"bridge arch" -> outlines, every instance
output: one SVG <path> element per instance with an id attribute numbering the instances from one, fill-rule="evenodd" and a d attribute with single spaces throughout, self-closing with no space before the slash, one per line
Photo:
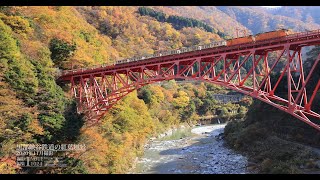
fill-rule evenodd
<path id="1" fill-rule="evenodd" d="M 317 80 L 317 84 L 313 87 L 306 86 L 314 74 L 319 68 L 320 55 L 318 56 L 309 72 L 304 72 L 303 62 L 301 56 L 301 47 L 320 44 L 320 31 L 319 33 L 300 36 L 290 39 L 276 39 L 250 44 L 228 47 L 207 49 L 174 55 L 159 57 L 146 60 L 121 64 L 117 65 L 103 66 L 94 69 L 78 70 L 73 72 L 69 72 L 60 77 L 60 80 L 71 82 L 71 93 L 76 99 L 79 113 L 84 113 L 89 122 L 96 122 L 118 101 L 129 93 L 146 85 L 161 81 L 175 79 L 196 80 L 216 84 L 252 97 L 260 100 L 288 113 L 320 131 L 320 115 L 311 109 L 315 97 L 320 87 L 320 79 Z M 278 89 L 281 85 L 286 88 L 284 94 Z M 269 56 L 277 54 L 274 59 Z"/>

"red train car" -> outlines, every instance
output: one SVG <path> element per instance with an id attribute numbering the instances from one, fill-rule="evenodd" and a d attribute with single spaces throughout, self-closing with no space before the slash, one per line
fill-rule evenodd
<path id="1" fill-rule="evenodd" d="M 253 42 L 265 40 L 274 38 L 278 38 L 286 36 L 295 33 L 291 30 L 286 29 L 283 29 L 279 30 L 273 31 L 257 34 L 254 36 L 250 35 L 250 36 L 243 37 L 227 40 L 227 46 L 237 45 L 240 44 L 251 43 Z"/>
<path id="2" fill-rule="evenodd" d="M 268 39 L 283 37 L 294 33 L 292 30 L 282 29 L 281 30 L 273 31 L 262 33 L 255 35 L 255 41 L 260 41 Z"/>
<path id="3" fill-rule="evenodd" d="M 255 42 L 255 37 L 251 35 L 250 36 L 242 37 L 233 39 L 227 40 L 227 46 L 230 46 L 239 44 L 250 43 Z"/>

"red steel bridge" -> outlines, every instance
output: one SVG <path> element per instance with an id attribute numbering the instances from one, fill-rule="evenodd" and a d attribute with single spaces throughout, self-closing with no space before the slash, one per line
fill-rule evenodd
<path id="1" fill-rule="evenodd" d="M 316 79 L 316 85 L 311 87 L 308 84 L 314 75 L 319 72 L 320 65 L 320 53 L 316 58 L 308 72 L 305 72 L 301 52 L 302 47 L 312 46 L 320 44 L 320 30 L 309 31 L 272 39 L 237 45 L 216 47 L 183 53 L 152 58 L 144 60 L 125 63 L 121 64 L 105 65 L 93 68 L 64 71 L 62 75 L 58 80 L 71 84 L 71 93 L 77 101 L 77 107 L 78 113 L 84 113 L 88 124 L 97 123 L 107 111 L 118 101 L 129 93 L 146 85 L 156 82 L 174 79 L 187 80 L 196 80 L 216 84 L 252 97 L 260 100 L 288 113 L 320 131 L 320 110 L 311 108 L 318 107 L 314 99 L 320 88 L 320 78 Z M 242 69 L 246 65 L 249 70 L 245 71 Z M 280 92 L 279 87 L 283 87 Z"/>

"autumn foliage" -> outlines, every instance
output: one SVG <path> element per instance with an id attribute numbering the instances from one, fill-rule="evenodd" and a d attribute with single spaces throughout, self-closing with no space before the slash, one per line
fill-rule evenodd
<path id="1" fill-rule="evenodd" d="M 113 107 L 105 116 L 99 126 L 89 128 L 84 125 L 82 116 L 76 113 L 76 105 L 68 90 L 68 85 L 58 85 L 56 80 L 61 69 L 81 68 L 104 63 L 113 63 L 116 59 L 152 53 L 156 51 L 186 47 L 223 39 L 216 31 L 207 31 L 201 27 L 201 23 L 194 19 L 195 26 L 184 26 L 176 29 L 172 23 L 159 21 L 153 18 L 139 15 L 137 7 L 21 7 L 0 7 L 0 14 L 0 159 L 0 173 L 125 173 L 133 164 L 134 159 L 143 153 L 143 147 L 148 138 L 155 136 L 169 128 L 183 123 L 194 124 L 201 115 L 215 114 L 214 108 L 209 107 L 223 108 L 223 106 L 210 97 L 210 93 L 228 93 L 223 89 L 203 83 L 178 83 L 173 80 L 143 87 L 127 96 Z M 84 153 L 68 157 L 69 168 L 64 168 L 50 170 L 36 168 L 32 170 L 18 168 L 14 161 L 1 161 L 15 157 L 12 151 L 17 143 L 85 143 L 88 147 Z M 229 118 L 231 110 L 238 110 L 243 106 L 229 104 L 223 116 Z"/>

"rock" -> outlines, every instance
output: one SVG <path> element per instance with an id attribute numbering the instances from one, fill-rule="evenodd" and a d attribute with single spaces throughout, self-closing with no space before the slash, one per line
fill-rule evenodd
<path id="1" fill-rule="evenodd" d="M 256 169 L 256 167 L 254 166 L 248 166 L 247 169 L 248 171 L 252 171 Z"/>
<path id="2" fill-rule="evenodd" d="M 237 173 L 237 174 L 246 172 L 247 164 L 247 159 L 239 155 L 223 145 L 224 141 L 222 140 L 215 140 L 215 138 L 219 139 L 223 137 L 216 132 L 212 133 L 210 128 L 205 128 L 197 133 L 202 136 L 184 138 L 181 140 L 168 140 L 164 141 L 160 140 L 151 141 L 149 148 L 150 153 L 145 153 L 152 155 L 149 157 L 142 164 L 147 164 L 149 168 L 145 172 L 149 173 L 149 169 L 150 169 L 160 163 L 163 164 L 170 162 L 170 160 L 176 159 L 176 165 L 171 164 L 167 167 L 166 171 L 170 173 L 179 174 L 185 172 L 194 174 L 203 173 L 213 174 L 232 173 Z M 158 155 L 153 156 L 154 153 L 163 151 L 165 150 L 170 150 L 170 153 L 158 156 Z M 314 158 L 313 163 L 313 167 L 316 167 L 316 161 Z M 166 134 L 168 135 L 172 132 L 168 131 L 167 130 Z M 197 142 L 200 142 L 194 146 L 193 142 Z M 257 166 L 248 168 L 257 169 Z M 208 136 L 209 138 L 205 137 Z"/>
<path id="3" fill-rule="evenodd" d="M 178 170 L 178 169 L 173 172 L 177 173 L 181 173 L 181 170 Z"/>
<path id="4" fill-rule="evenodd" d="M 248 162 L 248 166 L 252 166 L 256 165 L 256 163 L 249 161 Z"/>
<path id="5" fill-rule="evenodd" d="M 204 168 L 209 166 L 206 164 L 201 163 L 200 166 L 200 167 Z"/>
<path id="6" fill-rule="evenodd" d="M 315 162 L 316 166 L 316 167 L 320 169 L 320 160 L 319 160 Z"/>

